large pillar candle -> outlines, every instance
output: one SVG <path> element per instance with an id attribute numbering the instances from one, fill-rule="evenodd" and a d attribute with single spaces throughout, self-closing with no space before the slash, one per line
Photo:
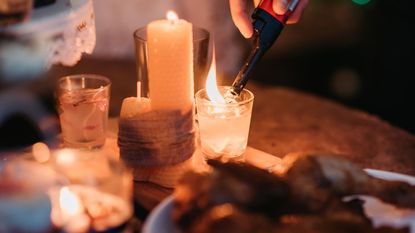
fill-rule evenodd
<path id="1" fill-rule="evenodd" d="M 173 12 L 169 12 L 167 20 L 159 20 L 151 22 L 147 27 L 148 49 L 149 93 L 150 91 L 151 107 L 154 110 L 180 110 L 183 112 L 190 110 L 193 104 L 194 93 L 193 88 L 193 47 L 192 24 L 184 20 L 178 18 Z"/>

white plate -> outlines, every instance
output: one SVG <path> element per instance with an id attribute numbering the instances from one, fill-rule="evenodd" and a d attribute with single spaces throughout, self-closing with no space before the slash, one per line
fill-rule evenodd
<path id="1" fill-rule="evenodd" d="M 173 208 L 173 196 L 169 196 L 158 205 L 150 214 L 144 224 L 142 233 L 180 233 L 180 229 L 179 231 L 171 219 L 171 212 Z"/>
<path id="2" fill-rule="evenodd" d="M 151 213 L 148 217 L 144 225 L 142 233 L 180 233 L 180 231 L 175 225 L 171 218 L 171 213 L 173 206 L 173 196 L 169 196 L 169 197 L 162 201 Z M 378 178 L 386 180 L 401 181 L 406 182 L 412 185 L 415 185 L 415 177 L 398 173 L 386 171 L 371 169 L 364 169 L 369 175 Z M 411 213 L 407 214 L 404 218 L 410 223 L 415 222 L 415 211 L 410 210 Z M 387 225 L 394 226 L 394 223 L 388 222 L 378 222 L 377 226 Z M 415 232 L 415 225 L 413 225 L 411 231 L 411 232 Z M 370 200 L 366 197 L 361 198 L 367 201 Z M 402 218 L 400 221 L 399 218 L 397 222 L 402 223 Z M 376 202 L 376 205 L 381 205 L 380 203 Z"/>

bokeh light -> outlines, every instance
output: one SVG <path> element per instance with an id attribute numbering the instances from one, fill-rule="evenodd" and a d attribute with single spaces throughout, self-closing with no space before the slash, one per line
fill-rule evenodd
<path id="1" fill-rule="evenodd" d="M 371 1 L 369 0 L 352 0 L 353 2 L 359 5 L 364 5 L 369 3 Z"/>

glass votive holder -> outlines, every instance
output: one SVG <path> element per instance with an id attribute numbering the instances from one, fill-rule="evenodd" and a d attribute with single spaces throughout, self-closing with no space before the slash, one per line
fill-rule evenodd
<path id="1" fill-rule="evenodd" d="M 210 61 L 209 57 L 211 52 L 210 45 L 210 33 L 205 29 L 193 25 L 192 28 L 193 68 L 193 76 L 192 81 L 195 81 L 191 85 L 192 91 L 194 86 L 196 91 L 204 85 L 205 79 L 209 69 Z M 150 89 L 149 70 L 149 58 L 147 26 L 138 28 L 133 34 L 135 47 L 137 76 L 137 78 L 141 83 L 139 92 L 142 97 L 151 97 Z M 183 85 L 182 83 L 170 82 L 163 82 L 167 90 L 174 89 L 179 85 Z M 171 58 L 173 61 L 177 59 L 176 54 L 173 54 Z M 173 102 L 176 102 L 175 98 L 171 98 Z M 194 93 L 190 93 L 193 98 Z"/>
<path id="2" fill-rule="evenodd" d="M 57 175 L 53 170 L 38 163 L 27 159 L 20 155 L 16 155 L 6 160 L 0 160 L 0 232 L 38 233 L 47 232 L 52 232 L 53 229 L 50 218 L 51 210 L 52 209 L 47 190 L 52 187 L 60 183 Z"/>
<path id="3" fill-rule="evenodd" d="M 78 232 L 82 233 L 93 232 L 124 232 L 128 227 L 133 214 L 132 189 L 132 175 L 129 169 L 120 161 L 114 159 L 98 150 L 93 151 L 69 149 L 63 149 L 54 152 L 48 163 L 56 172 L 67 180 L 60 185 L 48 190 L 52 205 L 51 218 L 53 224 L 57 229 L 61 229 L 65 232 Z"/>
<path id="4" fill-rule="evenodd" d="M 111 81 L 107 78 L 99 75 L 89 74 L 82 74 L 78 75 L 73 75 L 60 78 L 58 82 L 57 95 L 57 99 L 58 109 L 63 141 L 66 147 L 77 148 L 93 149 L 102 147 L 105 143 L 110 94 Z"/>
<path id="5" fill-rule="evenodd" d="M 243 155 L 246 150 L 248 139 L 254 96 L 251 91 L 244 89 L 239 96 L 231 103 L 222 103 L 212 102 L 207 95 L 206 89 L 202 89 L 196 93 L 195 99 L 196 101 L 197 115 L 199 130 L 199 136 L 201 149 L 206 158 L 211 159 L 220 159 L 224 161 L 233 160 L 242 160 L 244 159 Z M 219 86 L 219 91 L 222 96 L 226 94 L 230 87 L 228 86 Z"/>

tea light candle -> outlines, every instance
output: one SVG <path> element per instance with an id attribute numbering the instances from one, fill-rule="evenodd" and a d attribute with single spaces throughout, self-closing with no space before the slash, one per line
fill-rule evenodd
<path id="1" fill-rule="evenodd" d="M 181 19 L 173 12 L 169 11 L 165 20 L 157 20 L 150 23 L 147 27 L 148 49 L 149 93 L 150 91 L 151 107 L 154 110 L 174 110 L 178 109 L 185 112 L 192 108 L 193 102 L 194 85 L 193 82 L 193 47 L 192 24 L 186 21 Z"/>
<path id="2" fill-rule="evenodd" d="M 253 95 L 250 91 L 244 90 L 238 98 L 230 100 L 225 99 L 224 96 L 230 87 L 218 87 L 216 83 L 216 67 L 214 55 L 213 59 L 206 83 L 206 89 L 199 90 L 196 94 L 196 104 L 198 117 L 200 141 L 202 151 L 207 158 L 219 158 L 226 161 L 231 159 L 238 160 L 243 159 L 243 155 L 246 149 L 247 145 L 251 115 L 253 103 Z"/>

